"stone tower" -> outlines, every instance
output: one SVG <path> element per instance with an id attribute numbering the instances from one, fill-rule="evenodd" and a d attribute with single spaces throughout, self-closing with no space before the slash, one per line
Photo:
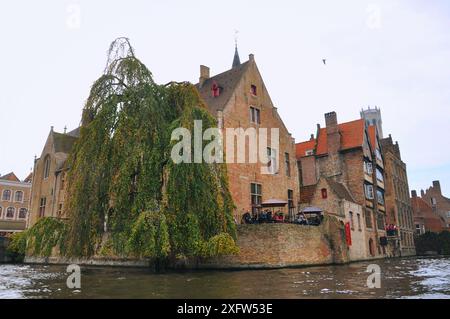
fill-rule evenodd
<path id="1" fill-rule="evenodd" d="M 364 110 L 364 109 L 360 112 L 361 118 L 362 119 L 364 119 L 367 125 L 376 125 L 380 139 L 384 138 L 383 133 L 382 126 L 381 109 L 377 108 L 373 109 L 369 106 L 368 109 Z"/>

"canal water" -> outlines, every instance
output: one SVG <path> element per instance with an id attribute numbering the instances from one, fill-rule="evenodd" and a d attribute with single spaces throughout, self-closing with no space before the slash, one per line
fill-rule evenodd
<path id="1" fill-rule="evenodd" d="M 339 266 L 309 267 L 310 268 L 249 271 L 206 271 L 156 274 L 142 269 L 81 267 L 81 289 L 68 289 L 66 283 L 68 275 L 64 266 L 20 265 L 0 265 L 0 299 L 9 298 L 185 298 L 223 298 L 227 299 L 240 298 L 286 299 L 293 298 L 450 298 L 450 258 L 408 258 L 404 259 L 392 259 L 371 262 L 379 265 L 381 272 L 381 288 L 369 289 L 367 285 L 367 279 L 370 274 L 366 272 L 371 263 L 365 262 Z"/>

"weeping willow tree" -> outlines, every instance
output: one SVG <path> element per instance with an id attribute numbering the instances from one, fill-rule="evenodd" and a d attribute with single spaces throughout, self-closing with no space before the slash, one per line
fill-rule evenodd
<path id="1" fill-rule="evenodd" d="M 224 164 L 215 163 L 211 164 L 175 164 L 171 159 L 171 131 L 177 127 L 184 127 L 192 131 L 194 120 L 201 120 L 205 129 L 217 126 L 216 120 L 209 114 L 194 86 L 188 83 L 173 83 L 164 86 L 154 83 L 151 72 L 137 58 L 127 38 L 119 38 L 111 44 L 108 54 L 108 60 L 104 73 L 93 85 L 83 111 L 80 135 L 68 160 L 67 211 L 69 222 L 64 252 L 70 256 L 93 256 L 101 250 L 113 255 L 163 258 L 176 255 L 193 256 L 211 256 L 236 252 L 235 239 L 235 228 L 232 217 L 234 206 L 228 189 L 226 168 Z M 109 242 L 105 244 L 103 239 L 106 232 L 109 236 Z"/>

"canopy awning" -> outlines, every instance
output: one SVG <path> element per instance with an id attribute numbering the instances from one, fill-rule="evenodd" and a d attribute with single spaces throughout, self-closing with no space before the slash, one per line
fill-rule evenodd
<path id="1" fill-rule="evenodd" d="M 310 206 L 312 207 L 307 207 L 302 210 L 301 212 L 304 213 L 322 213 L 323 211 L 323 210 L 317 207 L 314 207 Z"/>
<path id="2" fill-rule="evenodd" d="M 289 202 L 281 200 L 275 199 L 271 199 L 266 201 L 265 201 L 260 205 L 263 207 L 285 207 L 288 203 Z"/>

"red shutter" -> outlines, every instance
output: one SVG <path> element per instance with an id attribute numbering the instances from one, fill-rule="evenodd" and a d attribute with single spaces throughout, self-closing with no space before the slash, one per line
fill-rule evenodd
<path id="1" fill-rule="evenodd" d="M 350 246 L 352 245 L 351 230 L 350 222 L 349 222 L 345 224 L 345 232 L 347 245 Z"/>

